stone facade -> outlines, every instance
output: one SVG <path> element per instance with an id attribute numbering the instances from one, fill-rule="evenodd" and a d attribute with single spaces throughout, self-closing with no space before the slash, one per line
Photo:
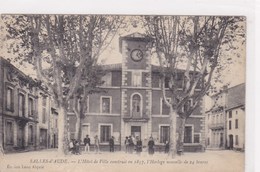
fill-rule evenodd
<path id="1" fill-rule="evenodd" d="M 27 76 L 19 70 L 8 61 L 0 57 L 0 80 L 2 81 L 0 84 L 0 134 L 0 142 L 5 152 L 12 152 L 34 150 L 40 149 L 44 149 L 48 148 L 49 121 L 50 113 L 50 95 L 36 83 L 36 81 L 31 78 Z"/>
<path id="2" fill-rule="evenodd" d="M 207 147 L 215 149 L 235 149 L 244 150 L 245 138 L 245 84 L 243 83 L 230 88 L 223 89 L 223 91 L 212 96 L 213 107 L 207 113 L 207 119 L 208 123 L 207 127 Z"/>

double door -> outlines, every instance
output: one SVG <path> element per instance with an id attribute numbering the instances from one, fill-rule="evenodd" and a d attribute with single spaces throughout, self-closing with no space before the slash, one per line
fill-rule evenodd
<path id="1" fill-rule="evenodd" d="M 141 126 L 131 126 L 131 136 L 132 136 L 136 139 L 138 136 L 141 140 Z"/>

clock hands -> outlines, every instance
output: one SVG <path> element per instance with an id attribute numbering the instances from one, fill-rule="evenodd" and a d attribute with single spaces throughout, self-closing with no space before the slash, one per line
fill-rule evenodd
<path id="1" fill-rule="evenodd" d="M 139 50 L 136 54 L 136 55 L 138 58 L 139 59 L 143 58 L 142 57 L 142 52 L 140 51 Z"/>
<path id="2" fill-rule="evenodd" d="M 139 49 L 134 49 L 131 54 L 131 59 L 132 57 L 133 61 L 140 61 L 143 57 L 143 52 Z"/>

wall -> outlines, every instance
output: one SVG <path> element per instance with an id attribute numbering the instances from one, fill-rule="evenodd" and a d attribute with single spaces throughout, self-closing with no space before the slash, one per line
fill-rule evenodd
<path id="1" fill-rule="evenodd" d="M 102 124 L 112 124 L 112 136 L 116 137 L 115 138 L 115 143 L 118 144 L 119 144 L 120 134 L 120 130 L 121 126 L 120 121 L 120 116 L 115 116 L 107 115 L 97 114 L 95 115 L 88 115 L 82 120 L 82 124 L 87 124 L 90 128 L 89 127 L 90 132 L 89 136 L 91 140 L 91 144 L 95 143 L 94 142 L 94 138 L 96 135 L 100 136 L 99 129 L 99 125 Z M 69 130 L 72 134 L 73 133 L 75 132 L 76 116 L 71 114 L 72 115 L 69 115 Z"/>
<path id="2" fill-rule="evenodd" d="M 96 94 L 93 94 L 89 95 L 89 103 L 88 112 L 91 113 L 101 113 L 101 109 L 100 105 L 101 101 L 101 96 L 105 96 L 112 97 L 112 114 L 119 114 L 121 113 L 121 109 L 120 105 L 121 101 L 120 89 L 116 89 L 110 88 L 112 89 L 103 89 L 104 92 Z"/>
<path id="3" fill-rule="evenodd" d="M 37 134 L 37 111 L 36 107 L 37 99 L 37 92 L 36 88 L 29 85 L 31 80 L 20 71 L 12 65 L 6 60 L 0 59 L 1 63 L 1 68 L 0 72 L 1 82 L 0 86 L 1 102 L 0 118 L 1 125 L 0 129 L 1 137 L 1 141 L 3 138 L 4 149 L 8 152 L 27 150 L 36 150 Z M 6 145 L 6 136 L 11 133 L 6 133 L 6 122 L 8 121 L 12 122 L 13 142 L 14 143 Z M 12 89 L 13 105 L 9 111 L 6 107 L 6 90 L 9 86 Z M 19 116 L 18 111 L 19 113 L 19 100 L 18 96 L 21 92 L 24 96 L 24 117 Z M 20 136 L 19 132 L 19 126 L 22 126 L 24 134 L 20 135 L 24 137 L 20 139 L 23 140 L 23 147 L 18 147 L 18 136 Z M 29 98 L 33 98 L 33 111 L 31 117 L 29 114 L 29 110 L 28 103 Z M 31 124 L 33 127 L 33 142 L 34 143 L 30 144 L 29 139 L 29 127 Z"/>
<path id="4" fill-rule="evenodd" d="M 233 147 L 236 149 L 240 149 L 244 150 L 245 146 L 245 111 L 239 107 L 227 111 L 227 142 L 228 148 L 230 142 L 229 135 L 233 135 Z M 235 120 L 238 119 L 238 128 L 235 128 Z M 232 123 L 232 127 L 230 131 L 229 127 L 229 121 L 233 122 Z M 232 118 L 229 118 L 229 111 L 232 111 Z M 238 135 L 238 145 L 236 145 L 236 135 Z"/>

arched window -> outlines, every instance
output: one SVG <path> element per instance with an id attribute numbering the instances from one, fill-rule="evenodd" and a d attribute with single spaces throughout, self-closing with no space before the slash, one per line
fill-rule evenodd
<path id="1" fill-rule="evenodd" d="M 132 97 L 132 116 L 135 118 L 141 117 L 141 96 L 138 94 L 134 94 Z"/>

